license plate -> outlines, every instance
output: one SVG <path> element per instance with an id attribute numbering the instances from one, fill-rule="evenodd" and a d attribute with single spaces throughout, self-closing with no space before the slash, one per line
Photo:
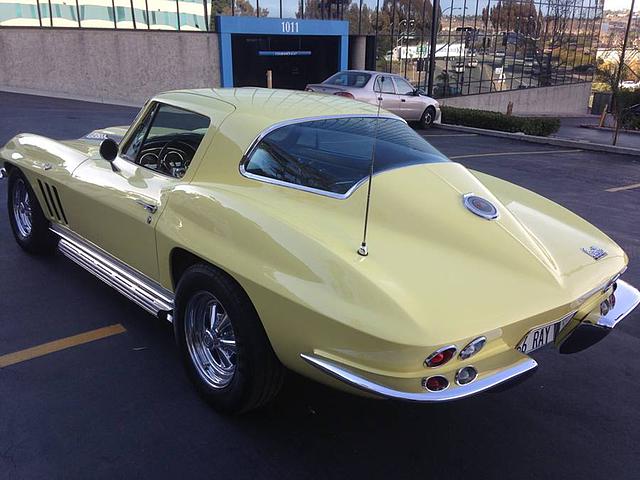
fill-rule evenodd
<path id="1" fill-rule="evenodd" d="M 554 341 L 558 334 L 567 324 L 573 316 L 573 313 L 557 322 L 539 327 L 537 327 L 529 332 L 521 341 L 516 348 L 518 350 L 523 353 L 530 353 Z"/>

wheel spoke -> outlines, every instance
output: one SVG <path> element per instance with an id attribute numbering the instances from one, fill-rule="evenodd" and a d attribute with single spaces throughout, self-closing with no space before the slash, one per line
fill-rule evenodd
<path id="1" fill-rule="evenodd" d="M 211 331 L 214 329 L 217 319 L 218 314 L 217 303 L 213 303 L 210 308 L 208 319 L 209 323 L 208 324 L 208 330 Z"/>
<path id="2" fill-rule="evenodd" d="M 214 329 L 215 333 L 219 335 L 222 332 L 229 326 L 230 326 L 230 320 L 229 315 L 225 313 L 221 320 L 219 322 Z"/>

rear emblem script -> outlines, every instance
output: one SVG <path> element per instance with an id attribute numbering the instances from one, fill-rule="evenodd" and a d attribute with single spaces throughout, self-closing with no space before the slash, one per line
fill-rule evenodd
<path id="1" fill-rule="evenodd" d="M 596 261 L 606 256 L 607 252 L 603 249 L 595 246 L 591 246 L 588 248 L 582 248 L 581 250 L 585 253 L 591 257 Z"/>
<path id="2" fill-rule="evenodd" d="M 498 209 L 489 201 L 471 193 L 463 195 L 463 204 L 472 213 L 488 220 L 493 220 L 499 217 Z"/>

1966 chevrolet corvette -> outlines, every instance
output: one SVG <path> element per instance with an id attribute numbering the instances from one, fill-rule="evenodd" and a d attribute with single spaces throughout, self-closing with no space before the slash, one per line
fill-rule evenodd
<path id="1" fill-rule="evenodd" d="M 219 410 L 239 413 L 262 405 L 278 393 L 286 367 L 324 383 L 367 395 L 424 402 L 461 399 L 523 376 L 538 366 L 529 353 L 551 343 L 563 353 L 578 352 L 604 337 L 640 303 L 640 292 L 619 278 L 626 268 L 627 256 L 610 238 L 578 216 L 532 192 L 448 160 L 397 117 L 363 103 L 311 93 L 253 89 L 206 89 L 161 93 L 146 104 L 130 127 L 113 127 L 95 131 L 78 140 L 58 141 L 31 134 L 16 135 L 0 152 L 8 182 L 9 219 L 17 242 L 27 252 L 41 254 L 59 251 L 151 313 L 171 322 L 188 373 L 200 392 Z"/>

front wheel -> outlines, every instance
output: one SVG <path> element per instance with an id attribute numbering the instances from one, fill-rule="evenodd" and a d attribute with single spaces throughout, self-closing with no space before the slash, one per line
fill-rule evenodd
<path id="1" fill-rule="evenodd" d="M 430 128 L 433 124 L 436 118 L 436 109 L 432 106 L 428 106 L 423 113 L 420 120 L 420 124 L 421 128 L 426 129 Z"/>
<path id="2" fill-rule="evenodd" d="M 228 276 L 208 264 L 198 264 L 189 268 L 180 279 L 176 292 L 176 304 L 174 322 L 174 331 L 183 362 L 189 376 L 202 396 L 218 410 L 227 413 L 240 413 L 257 408 L 271 400 L 278 392 L 282 384 L 284 369 L 275 355 L 257 314 L 246 293 Z"/>
<path id="3" fill-rule="evenodd" d="M 29 253 L 36 254 L 50 254 L 55 250 L 56 242 L 56 237 L 49 229 L 50 225 L 42 210 L 34 192 L 23 173 L 17 168 L 13 168 L 9 174 L 8 187 L 8 216 L 14 237 L 19 246 Z"/>

